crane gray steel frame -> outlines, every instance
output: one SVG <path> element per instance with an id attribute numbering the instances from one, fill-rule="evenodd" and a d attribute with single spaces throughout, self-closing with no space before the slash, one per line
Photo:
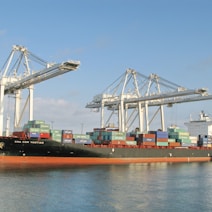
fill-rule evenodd
<path id="1" fill-rule="evenodd" d="M 2 135 L 3 131 L 4 102 L 4 95 L 9 94 L 14 94 L 16 100 L 15 104 L 15 108 L 14 129 L 19 125 L 21 120 L 20 111 L 20 100 L 21 90 L 27 88 L 29 89 L 29 95 L 27 99 L 29 102 L 29 120 L 33 120 L 33 85 L 68 72 L 76 70 L 79 67 L 80 63 L 79 61 L 72 61 L 72 60 L 61 63 L 55 64 L 50 64 L 31 53 L 25 47 L 21 46 L 15 45 L 12 50 L 8 58 L 8 59 L 4 65 L 3 71 L 1 71 L 0 88 L 0 135 Z M 43 67 L 42 70 L 34 72 L 30 68 L 29 62 L 33 61 L 32 60 L 38 63 Z M 21 73 L 18 72 L 21 67 L 21 63 L 24 67 L 24 71 Z M 19 53 L 16 61 L 13 61 L 15 57 L 15 53 Z"/>
<path id="2" fill-rule="evenodd" d="M 101 109 L 101 127 L 106 127 L 110 120 L 109 118 L 105 124 L 104 119 L 105 113 L 104 108 L 106 107 L 109 111 L 110 109 L 114 115 L 114 111 L 118 111 L 118 123 L 120 131 L 126 132 L 132 124 L 133 121 L 138 117 L 140 131 L 149 131 L 149 126 L 156 114 L 160 111 L 161 121 L 161 126 L 162 130 L 165 130 L 164 116 L 163 105 L 173 106 L 173 104 L 198 101 L 208 100 L 212 99 L 212 95 L 208 95 L 207 89 L 203 88 L 197 89 L 187 89 L 160 77 L 155 74 L 152 74 L 148 77 L 139 73 L 132 69 L 128 69 L 120 78 L 113 83 L 106 89 L 105 93 L 98 95 L 94 96 L 93 101 L 87 104 L 85 108 L 97 109 Z M 158 106 L 159 108 L 153 116 L 150 122 L 148 108 L 153 106 Z M 127 86 L 130 82 L 130 78 L 133 83 L 133 88 L 131 87 L 126 93 Z M 128 119 L 128 112 L 131 108 L 131 114 Z M 132 116 L 137 111 L 133 119 Z M 134 120 L 130 123 L 130 118 Z M 139 82 L 138 77 L 140 80 Z"/>

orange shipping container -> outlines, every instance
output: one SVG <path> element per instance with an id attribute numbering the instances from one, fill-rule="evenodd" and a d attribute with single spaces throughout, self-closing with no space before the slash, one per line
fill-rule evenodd
<path id="1" fill-rule="evenodd" d="M 62 137 L 64 139 L 73 139 L 73 134 L 68 134 L 70 133 L 66 134 L 63 134 Z"/>
<path id="2" fill-rule="evenodd" d="M 129 136 L 127 136 L 126 139 L 128 141 L 135 141 L 135 137 Z"/>
<path id="3" fill-rule="evenodd" d="M 181 144 L 180 142 L 169 142 L 168 146 L 174 147 L 178 147 L 182 145 Z"/>
<path id="4" fill-rule="evenodd" d="M 155 146 L 156 145 L 155 142 L 143 142 L 143 145 L 146 146 Z"/>
<path id="5" fill-rule="evenodd" d="M 155 138 L 155 134 L 139 134 L 139 138 Z"/>
<path id="6" fill-rule="evenodd" d="M 122 140 L 111 140 L 111 144 L 124 145 L 126 145 L 126 141 Z"/>
<path id="7" fill-rule="evenodd" d="M 157 138 L 157 141 L 160 142 L 168 142 L 168 138 Z"/>

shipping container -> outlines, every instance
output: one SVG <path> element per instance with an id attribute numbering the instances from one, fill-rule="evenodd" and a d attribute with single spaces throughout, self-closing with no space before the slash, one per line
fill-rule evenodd
<path id="1" fill-rule="evenodd" d="M 138 145 L 151 146 L 155 146 L 157 144 L 154 142 L 141 142 L 143 143 L 138 143 Z"/>
<path id="2" fill-rule="evenodd" d="M 150 134 L 155 134 L 157 140 L 158 137 L 159 138 L 168 138 L 168 132 L 166 131 L 149 131 Z"/>
<path id="3" fill-rule="evenodd" d="M 16 136 L 21 139 L 26 139 L 26 132 L 24 131 L 15 131 L 14 133 L 13 131 L 13 136 Z"/>
<path id="4" fill-rule="evenodd" d="M 39 138 L 40 137 L 40 133 L 38 132 L 28 132 L 27 135 L 29 138 Z"/>
<path id="5" fill-rule="evenodd" d="M 136 141 L 132 141 L 126 140 L 126 144 L 129 145 L 137 145 L 137 142 Z"/>
<path id="6" fill-rule="evenodd" d="M 51 134 L 52 141 L 53 140 L 59 142 L 63 141 L 62 140 L 62 138 L 61 134 Z"/>
<path id="7" fill-rule="evenodd" d="M 168 138 L 168 142 L 171 143 L 172 142 L 176 142 L 176 139 L 174 138 Z"/>
<path id="8" fill-rule="evenodd" d="M 53 129 L 50 131 L 53 135 L 54 133 L 58 134 L 62 134 L 62 130 Z"/>
<path id="9" fill-rule="evenodd" d="M 63 137 L 61 142 L 64 143 L 74 143 L 72 141 L 74 140 L 70 139 L 65 139 Z"/>
<path id="10" fill-rule="evenodd" d="M 50 133 L 40 133 L 40 138 L 43 139 L 50 139 Z"/>
<path id="11" fill-rule="evenodd" d="M 158 142 L 168 142 L 168 138 L 157 138 L 156 142 L 157 141 Z"/>
<path id="12" fill-rule="evenodd" d="M 170 142 L 169 141 L 168 146 L 175 147 L 180 147 L 181 145 L 181 143 L 179 142 Z"/>
<path id="13" fill-rule="evenodd" d="M 62 130 L 62 134 L 72 134 L 73 133 L 72 130 Z"/>
<path id="14" fill-rule="evenodd" d="M 44 128 L 40 128 L 40 133 L 50 133 L 50 129 Z"/>
<path id="15" fill-rule="evenodd" d="M 45 123 L 41 124 L 35 124 L 35 127 L 38 128 L 46 129 L 50 129 L 50 125 L 48 124 L 43 124 Z"/>
<path id="16" fill-rule="evenodd" d="M 43 120 L 29 120 L 28 123 L 29 124 L 35 125 L 36 124 L 45 124 L 45 121 Z"/>
<path id="17" fill-rule="evenodd" d="M 159 146 L 168 146 L 170 144 L 167 142 L 156 142 L 156 145 Z"/>
<path id="18" fill-rule="evenodd" d="M 173 138 L 177 139 L 180 138 L 185 138 L 185 139 L 189 138 L 189 132 L 170 132 L 169 134 L 169 138 Z"/>
<path id="19" fill-rule="evenodd" d="M 155 138 L 140 138 L 142 139 L 138 139 L 138 141 L 145 142 L 155 142 L 156 141 Z"/>
<path id="20" fill-rule="evenodd" d="M 76 139 L 90 139 L 90 135 L 86 134 L 73 134 L 73 138 Z"/>
<path id="21" fill-rule="evenodd" d="M 73 143 L 80 144 L 92 144 L 92 140 L 90 139 L 76 138 L 74 140 L 73 138 Z"/>
<path id="22" fill-rule="evenodd" d="M 26 129 L 25 130 L 25 131 L 31 133 L 35 132 L 36 133 L 40 133 L 40 129 L 38 128 L 28 128 Z"/>
<path id="23" fill-rule="evenodd" d="M 111 140 L 110 143 L 116 145 L 126 145 L 126 141 L 124 140 Z"/>
<path id="24" fill-rule="evenodd" d="M 126 139 L 128 141 L 135 141 L 135 137 L 129 136 L 127 136 Z"/>
<path id="25" fill-rule="evenodd" d="M 155 134 L 149 134 L 151 133 L 147 134 L 138 134 L 138 137 L 143 139 L 144 138 L 151 138 L 155 139 L 156 135 L 155 137 Z"/>

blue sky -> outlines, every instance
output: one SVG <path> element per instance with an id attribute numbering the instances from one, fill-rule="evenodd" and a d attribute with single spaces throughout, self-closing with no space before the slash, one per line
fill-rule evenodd
<path id="1" fill-rule="evenodd" d="M 81 61 L 81 66 L 78 70 L 35 85 L 35 104 L 34 119 L 44 119 L 47 123 L 54 122 L 54 128 L 73 129 L 76 133 L 81 131 L 82 123 L 85 131 L 90 131 L 95 127 L 99 127 L 100 116 L 85 108 L 86 104 L 92 100 L 93 96 L 100 93 L 130 67 L 147 76 L 153 73 L 188 88 L 196 88 L 207 87 L 212 94 L 211 72 L 212 68 L 212 0 L 86 0 L 43 0 L 29 1 L 25 0 L 13 1 L 9 0 L 5 1 L 2 0 L 0 16 L 0 68 L 3 66 L 14 44 L 25 46 L 32 52 L 47 61 L 62 62 L 71 59 Z M 212 114 L 212 104 L 210 100 L 205 102 L 188 103 L 175 106 L 166 112 L 168 124 L 172 122 L 182 126 L 191 113 L 195 116 L 202 110 Z"/>

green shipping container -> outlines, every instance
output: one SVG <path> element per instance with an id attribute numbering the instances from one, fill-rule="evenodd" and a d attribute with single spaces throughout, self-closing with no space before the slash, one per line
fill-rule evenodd
<path id="1" fill-rule="evenodd" d="M 168 142 L 176 142 L 176 139 L 174 138 L 170 138 L 169 137 Z"/>
<path id="2" fill-rule="evenodd" d="M 84 134 L 73 134 L 73 138 L 75 139 L 79 139 L 77 138 L 82 139 L 90 139 L 90 135 Z"/>
<path id="3" fill-rule="evenodd" d="M 178 141 L 176 142 L 187 143 L 191 143 L 191 140 L 187 138 L 181 138 L 176 140 Z"/>
<path id="4" fill-rule="evenodd" d="M 54 134 L 50 137 L 52 137 L 52 140 L 56 141 L 61 142 L 62 138 L 62 135 L 60 134 Z"/>
<path id="5" fill-rule="evenodd" d="M 50 129 L 50 125 L 48 124 L 35 124 L 35 127 L 38 128 L 46 129 Z"/>
<path id="6" fill-rule="evenodd" d="M 169 138 L 176 138 L 174 139 L 183 138 L 188 139 L 189 137 L 189 132 L 170 132 L 169 134 Z"/>
<path id="7" fill-rule="evenodd" d="M 38 128 L 28 128 L 27 131 L 29 132 L 33 132 L 40 133 L 40 129 Z"/>
<path id="8" fill-rule="evenodd" d="M 55 133 L 56 134 L 62 134 L 62 130 L 53 130 L 49 131 L 53 134 Z"/>
<path id="9" fill-rule="evenodd" d="M 168 146 L 168 142 L 156 142 L 156 145 L 159 146 Z"/>
<path id="10" fill-rule="evenodd" d="M 109 136 L 108 139 L 111 140 L 126 140 L 126 136 L 125 135 L 123 136 L 119 135 L 121 136 Z"/>
<path id="11" fill-rule="evenodd" d="M 27 122 L 29 123 L 27 124 L 34 124 L 32 125 L 39 124 L 45 124 L 45 121 L 41 120 L 31 120 Z"/>
<path id="12" fill-rule="evenodd" d="M 43 133 L 50 133 L 50 129 L 42 128 L 40 128 L 40 132 Z"/>
<path id="13" fill-rule="evenodd" d="M 168 128 L 167 131 L 170 132 L 187 132 L 183 129 L 182 129 L 175 127 L 177 128 L 174 127 L 172 128 Z"/>

